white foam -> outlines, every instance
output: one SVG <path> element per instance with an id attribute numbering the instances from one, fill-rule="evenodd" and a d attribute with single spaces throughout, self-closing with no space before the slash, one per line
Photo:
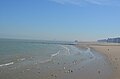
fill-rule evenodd
<path id="1" fill-rule="evenodd" d="M 88 54 L 90 55 L 88 56 L 95 57 L 93 53 L 92 53 L 90 48 L 88 48 L 86 52 Z"/>
<path id="2" fill-rule="evenodd" d="M 17 61 L 23 61 L 27 59 L 25 58 L 20 58 L 22 59 L 17 59 Z"/>
<path id="3" fill-rule="evenodd" d="M 91 49 L 89 48 L 87 48 L 87 52 L 91 52 Z"/>
<path id="4" fill-rule="evenodd" d="M 50 55 L 52 56 L 48 59 L 41 61 L 39 62 L 42 63 L 46 63 L 52 60 L 52 58 L 58 55 L 59 55 L 60 51 L 60 49 L 57 53 L 53 54 Z"/>
<path id="5" fill-rule="evenodd" d="M 13 62 L 9 62 L 11 63 L 1 64 L 0 67 L 11 65 L 15 63 Z"/>
<path id="6" fill-rule="evenodd" d="M 57 53 L 51 55 L 51 57 L 53 57 L 59 54 L 60 53 L 60 49 Z"/>
<path id="7" fill-rule="evenodd" d="M 22 61 L 23 61 L 26 59 L 24 58 L 19 59 Z"/>
<path id="8" fill-rule="evenodd" d="M 67 50 L 67 51 L 70 56 L 70 49 L 65 46 L 62 45 L 60 46 Z"/>

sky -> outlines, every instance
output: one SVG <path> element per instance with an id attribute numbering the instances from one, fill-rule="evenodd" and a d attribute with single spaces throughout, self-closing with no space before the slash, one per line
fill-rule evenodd
<path id="1" fill-rule="evenodd" d="M 66 40 L 72 41 L 76 40 L 85 41 L 94 41 L 100 39 L 111 37 L 119 37 L 120 35 L 120 0 L 0 0 L 0 38 L 8 38 L 27 39 L 31 39 L 50 40 L 63 40 L 68 41 Z"/>

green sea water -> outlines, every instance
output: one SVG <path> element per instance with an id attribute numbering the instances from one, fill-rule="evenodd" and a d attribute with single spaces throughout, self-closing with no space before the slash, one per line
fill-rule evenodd
<path id="1" fill-rule="evenodd" d="M 80 50 L 75 47 L 71 45 L 63 45 L 63 43 L 64 42 L 57 43 L 56 45 L 56 42 L 50 41 L 46 41 L 26 40 L 10 39 L 0 39 L 0 66 L 2 67 L 10 65 L 13 65 L 19 63 L 27 63 L 25 64 L 29 63 L 29 64 L 34 62 L 35 63 L 45 63 L 52 60 L 56 57 L 61 58 L 63 57 L 67 59 L 68 57 L 68 60 L 71 56 L 71 59 L 74 59 L 74 56 L 78 54 L 80 54 L 77 56 L 81 59 L 89 59 L 91 55 L 89 54 L 91 53 L 84 53 L 84 51 Z M 61 43 L 62 43 L 61 45 L 60 43 Z"/>

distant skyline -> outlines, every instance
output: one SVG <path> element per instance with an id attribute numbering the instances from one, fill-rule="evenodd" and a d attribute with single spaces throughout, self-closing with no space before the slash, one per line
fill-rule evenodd
<path id="1" fill-rule="evenodd" d="M 85 41 L 94 41 L 100 39 L 111 37 L 119 37 L 120 35 L 120 1 L 118 0 L 0 0 L 0 38 L 10 38 L 23 39 L 27 39 L 54 40 L 65 40 L 72 41 L 76 40 Z"/>

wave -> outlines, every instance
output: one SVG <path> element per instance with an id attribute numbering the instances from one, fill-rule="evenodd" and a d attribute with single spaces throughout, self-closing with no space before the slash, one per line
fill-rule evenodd
<path id="1" fill-rule="evenodd" d="M 62 45 L 60 46 L 67 50 L 67 51 L 70 56 L 70 49 L 65 46 Z"/>
<path id="2" fill-rule="evenodd" d="M 17 61 L 23 61 L 27 59 L 25 58 L 20 58 L 22 59 L 17 59 Z"/>
<path id="3" fill-rule="evenodd" d="M 57 53 L 53 54 L 50 55 L 52 56 L 48 59 L 41 61 L 39 62 L 42 63 L 46 63 L 52 61 L 53 57 L 57 56 L 58 54 L 59 56 L 60 51 L 60 49 Z"/>
<path id="4" fill-rule="evenodd" d="M 53 57 L 59 54 L 60 53 L 60 49 L 57 53 L 51 55 L 51 57 Z"/>
<path id="5" fill-rule="evenodd" d="M 94 57 L 95 57 L 93 53 L 93 51 L 92 53 L 90 48 L 89 48 L 85 51 L 89 56 Z"/>
<path id="6" fill-rule="evenodd" d="M 0 67 L 7 66 L 14 64 L 14 62 L 9 62 L 11 63 L 1 64 Z"/>

